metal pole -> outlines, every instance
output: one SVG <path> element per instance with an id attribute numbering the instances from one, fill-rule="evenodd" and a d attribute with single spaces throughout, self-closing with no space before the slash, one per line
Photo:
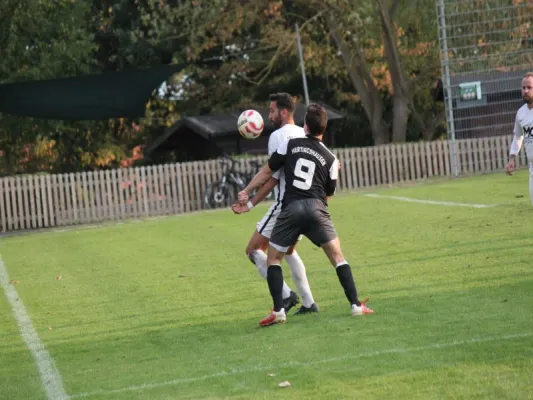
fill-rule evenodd
<path id="1" fill-rule="evenodd" d="M 298 48 L 299 54 L 301 71 L 303 83 L 304 92 L 306 105 L 307 107 L 309 104 L 309 96 L 308 92 L 306 76 L 304 63 L 302 46 L 301 41 L 300 33 L 298 24 L 296 22 L 295 26 L 297 37 Z"/>
<path id="2" fill-rule="evenodd" d="M 460 171 L 459 160 L 457 154 L 457 147 L 454 122 L 453 105 L 450 71 L 450 64 L 448 54 L 448 49 L 445 14 L 445 7 L 444 0 L 439 0 L 438 3 L 439 10 L 438 11 L 440 22 L 440 27 L 441 33 L 439 36 L 442 44 L 444 76 L 447 101 L 448 117 L 449 122 L 448 127 L 449 128 L 448 135 L 451 140 L 451 162 L 454 175 L 458 178 Z"/>

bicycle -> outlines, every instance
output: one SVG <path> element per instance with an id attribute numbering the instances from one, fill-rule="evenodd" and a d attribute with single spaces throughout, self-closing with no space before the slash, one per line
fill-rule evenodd
<path id="1" fill-rule="evenodd" d="M 248 174 L 242 172 L 237 169 L 237 161 L 225 154 L 219 162 L 225 170 L 219 180 L 208 185 L 204 195 L 204 205 L 210 209 L 230 207 L 236 201 L 238 192 L 244 189 L 248 183 L 259 170 L 263 164 L 254 160 L 248 162 L 254 168 L 254 172 Z M 265 200 L 269 200 L 273 199 L 273 191 L 266 196 Z"/>

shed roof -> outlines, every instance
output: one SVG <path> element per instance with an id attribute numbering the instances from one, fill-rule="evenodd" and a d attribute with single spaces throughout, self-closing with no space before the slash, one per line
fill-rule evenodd
<path id="1" fill-rule="evenodd" d="M 174 135 L 178 135 L 183 128 L 187 128 L 206 139 L 218 138 L 224 136 L 237 135 L 237 119 L 243 110 L 237 110 L 226 114 L 218 115 L 190 116 L 184 117 L 170 127 L 166 128 L 162 134 L 144 150 L 146 155 L 160 147 L 164 147 L 165 142 L 169 141 Z M 321 102 L 316 102 L 321 104 L 326 108 L 328 115 L 328 121 L 342 120 L 346 117 L 339 111 Z M 296 125 L 303 126 L 306 108 L 305 104 L 297 104 L 294 117 Z M 262 116 L 265 123 L 264 132 L 268 133 L 272 132 L 274 128 L 268 117 L 269 112 L 268 108 L 255 108 Z"/>

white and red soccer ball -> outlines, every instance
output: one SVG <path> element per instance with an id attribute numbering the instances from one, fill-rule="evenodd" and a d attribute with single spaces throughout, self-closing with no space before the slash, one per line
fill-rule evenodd
<path id="1" fill-rule="evenodd" d="M 260 113 L 255 110 L 250 109 L 242 112 L 238 119 L 238 128 L 240 135 L 246 139 L 255 139 L 260 136 L 264 128 L 264 122 L 262 117 Z"/>

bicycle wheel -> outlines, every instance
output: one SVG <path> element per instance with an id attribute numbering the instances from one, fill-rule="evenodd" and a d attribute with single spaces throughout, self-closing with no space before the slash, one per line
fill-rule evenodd
<path id="1" fill-rule="evenodd" d="M 212 197 L 213 187 L 214 183 L 212 183 L 208 185 L 204 193 L 204 207 L 208 209 L 211 209 L 212 207 Z"/>
<path id="2" fill-rule="evenodd" d="M 208 186 L 204 198 L 204 202 L 206 207 L 210 209 L 222 208 L 229 207 L 235 202 L 236 197 L 234 188 L 231 185 L 223 184 L 219 182 L 215 182 Z"/>

